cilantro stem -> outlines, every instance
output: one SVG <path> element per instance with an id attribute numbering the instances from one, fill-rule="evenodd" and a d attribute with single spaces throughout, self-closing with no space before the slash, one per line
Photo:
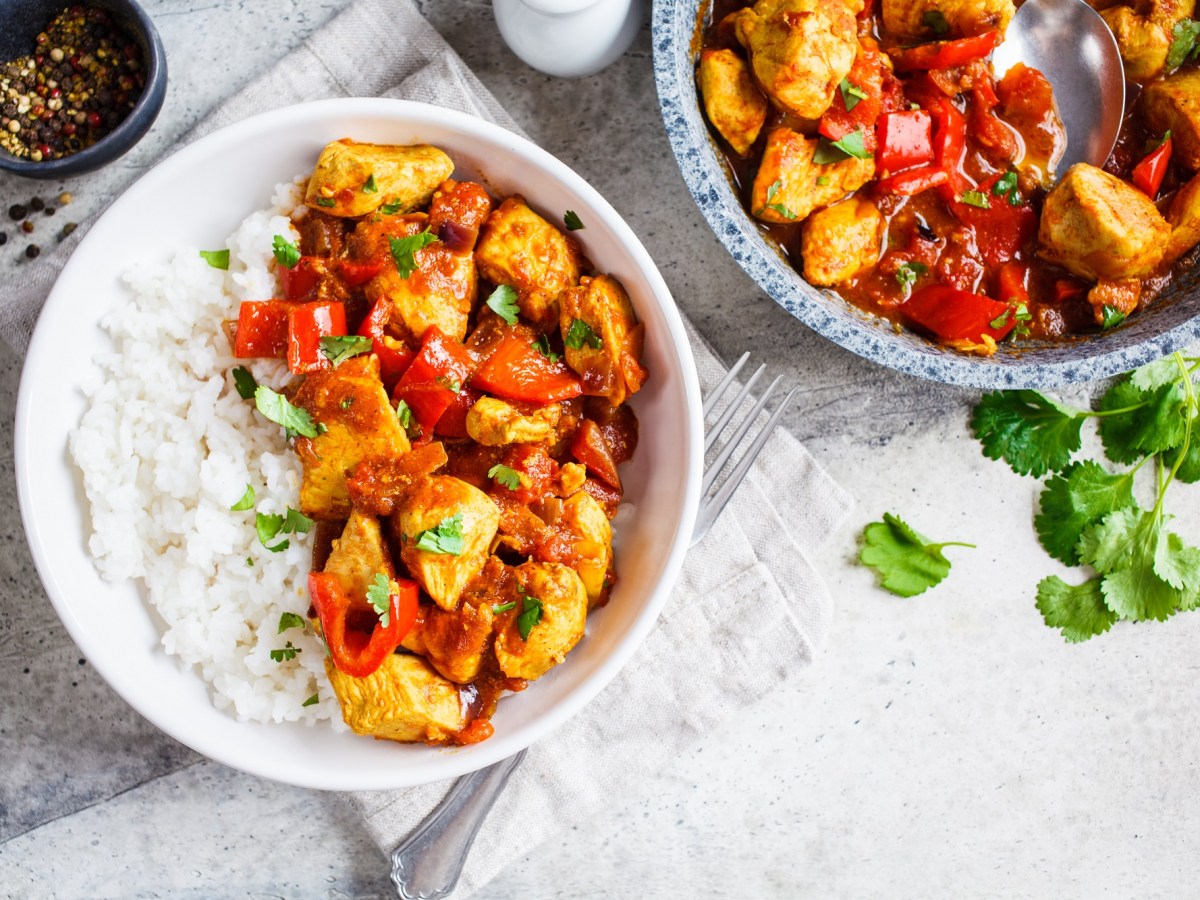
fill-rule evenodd
<path id="1" fill-rule="evenodd" d="M 936 544 L 928 545 L 931 549 L 940 550 L 945 547 L 956 546 L 977 549 L 976 545 L 970 543 L 960 542 L 945 542 Z"/>
<path id="2" fill-rule="evenodd" d="M 1191 436 L 1193 416 L 1189 415 L 1185 417 L 1185 433 L 1174 462 L 1164 484 L 1160 488 L 1159 496 L 1155 508 L 1155 514 L 1159 513 L 1167 489 L 1173 481 L 1188 452 Z M 1173 355 L 1182 375 L 1188 410 L 1194 409 L 1197 401 L 1194 386 L 1189 369 L 1180 353 L 1176 352 Z"/>
<path id="3" fill-rule="evenodd" d="M 1122 408 L 1099 411 L 1082 411 L 1083 415 L 1099 418 L 1116 415 L 1120 415 L 1138 410 L 1144 408 L 1150 404 L 1150 401 L 1141 403 Z"/>

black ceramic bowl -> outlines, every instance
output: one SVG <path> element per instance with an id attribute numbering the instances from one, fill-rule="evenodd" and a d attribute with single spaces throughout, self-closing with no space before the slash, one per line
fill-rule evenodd
<path id="1" fill-rule="evenodd" d="M 1159 358 L 1200 339 L 1200 265 L 1180 274 L 1151 305 L 1110 331 L 1065 342 L 1003 343 L 994 357 L 984 358 L 956 353 L 907 330 L 896 333 L 890 321 L 862 312 L 833 291 L 819 289 L 807 283 L 746 213 L 700 111 L 695 81 L 696 29 L 701 25 L 710 0 L 654 0 L 652 33 L 655 73 L 662 116 L 678 165 L 698 207 L 730 254 L 769 296 L 806 325 L 841 346 L 875 362 L 912 375 L 944 383 L 985 388 L 1037 388 L 1093 380 L 1126 371 Z"/>
<path id="2" fill-rule="evenodd" d="M 82 5 L 105 8 L 116 23 L 141 45 L 146 68 L 146 84 L 135 106 L 116 128 L 90 147 L 63 158 L 38 162 L 15 157 L 0 148 L 0 168 L 25 177 L 48 179 L 68 176 L 94 170 L 123 155 L 137 143 L 156 119 L 165 98 L 167 79 L 166 57 L 161 40 L 148 15 L 132 0 L 82 0 Z M 0 60 L 12 60 L 30 53 L 37 35 L 73 0 L 2 0 L 0 12 Z"/>

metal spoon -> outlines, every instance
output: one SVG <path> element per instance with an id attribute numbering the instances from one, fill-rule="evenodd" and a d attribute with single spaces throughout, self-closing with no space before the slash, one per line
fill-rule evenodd
<path id="1" fill-rule="evenodd" d="M 1083 0 L 1026 0 L 1009 24 L 1002 43 L 993 53 L 993 64 L 997 79 L 1018 61 L 1040 70 L 1050 82 L 1067 137 L 1067 147 L 1057 166 L 1059 176 L 1075 163 L 1085 162 L 1102 167 L 1115 145 L 1124 115 L 1125 81 L 1123 66 L 1116 40 L 1104 20 Z"/>

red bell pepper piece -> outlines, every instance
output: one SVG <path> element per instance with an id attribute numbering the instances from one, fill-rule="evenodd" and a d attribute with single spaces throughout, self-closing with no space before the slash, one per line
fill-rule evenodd
<path id="1" fill-rule="evenodd" d="M 288 310 L 294 304 L 281 300 L 243 301 L 240 305 L 235 339 L 234 356 L 240 358 L 282 358 L 286 355 L 288 334 Z"/>
<path id="2" fill-rule="evenodd" d="M 578 429 L 570 447 L 570 453 L 594 475 L 616 490 L 621 491 L 621 484 L 617 468 L 610 449 L 602 431 L 593 421 L 585 419 Z"/>
<path id="3" fill-rule="evenodd" d="M 1170 161 L 1172 149 L 1172 139 L 1169 133 L 1158 147 L 1142 159 L 1134 168 L 1132 172 L 1132 183 L 1152 199 L 1157 196 Z"/>
<path id="4" fill-rule="evenodd" d="M 347 334 L 343 303 L 337 301 L 320 301 L 316 302 L 290 304 L 287 314 L 287 357 L 289 371 L 296 375 L 329 368 L 332 364 L 321 350 L 321 337 Z"/>
<path id="5" fill-rule="evenodd" d="M 337 272 L 347 286 L 352 287 L 357 287 L 369 281 L 382 271 L 385 264 L 384 260 L 380 259 L 374 261 L 362 262 L 345 259 L 339 259 L 336 264 Z"/>
<path id="6" fill-rule="evenodd" d="M 998 302 L 986 297 L 939 284 L 922 287 L 898 308 L 901 314 L 910 321 L 928 330 L 944 341 L 965 340 L 978 342 L 985 333 L 998 341 L 1004 337 L 1016 326 L 1015 315 L 1004 315 L 1010 308 L 1008 304 Z M 1001 327 L 993 327 L 992 322 L 1002 322 Z"/>
<path id="7" fill-rule="evenodd" d="M 959 221 L 974 228 L 978 250 L 983 261 L 989 267 L 997 266 L 1012 259 L 1020 249 L 1034 237 L 1038 224 L 1037 214 L 1027 202 L 1015 207 L 1004 197 L 992 194 L 992 189 L 1002 175 L 998 173 L 981 183 L 974 189 L 988 205 L 984 207 L 963 203 L 961 193 L 951 199 L 949 205 L 952 213 Z"/>
<path id="8" fill-rule="evenodd" d="M 974 60 L 987 57 L 1000 41 L 1000 32 L 994 30 L 982 34 L 953 40 L 932 42 L 891 53 L 896 70 L 901 72 L 919 70 L 943 69 L 963 65 Z"/>
<path id="9" fill-rule="evenodd" d="M 391 392 L 414 358 L 415 352 L 411 350 L 402 342 L 386 334 L 385 330 L 392 314 L 392 304 L 389 298 L 385 296 L 379 299 L 361 323 L 357 332 L 360 336 L 372 338 L 372 352 L 378 357 L 380 364 L 380 378 L 386 389 Z"/>
<path id="10" fill-rule="evenodd" d="M 334 573 L 311 572 L 308 582 L 312 602 L 320 621 L 322 632 L 334 665 L 346 675 L 361 678 L 372 674 L 397 647 L 412 627 L 418 614 L 418 585 L 406 579 L 392 579 L 389 593 L 388 624 L 383 625 L 379 614 L 365 600 L 350 597 Z"/>
<path id="11" fill-rule="evenodd" d="M 311 299 L 316 295 L 316 291 L 327 271 L 325 260 L 319 257 L 303 256 L 294 267 L 290 268 L 280 265 L 277 270 L 284 297 L 290 300 L 302 300 Z"/>
<path id="12" fill-rule="evenodd" d="M 876 160 L 878 169 L 892 174 L 908 168 L 930 164 L 934 159 L 934 148 L 932 138 L 932 118 L 928 111 L 917 109 L 889 113 L 880 117 L 876 126 L 877 145 Z"/>
<path id="13" fill-rule="evenodd" d="M 880 179 L 876 182 L 875 191 L 881 195 L 894 195 L 911 196 L 949 182 L 949 175 L 944 169 L 934 166 L 928 166 L 907 171 Z"/>
<path id="14" fill-rule="evenodd" d="M 495 349 L 475 374 L 471 382 L 474 387 L 504 399 L 533 402 L 544 404 L 581 396 L 582 386 L 577 375 L 561 360 L 552 363 L 533 347 L 528 337 L 510 333 L 497 344 Z"/>
<path id="15" fill-rule="evenodd" d="M 997 292 L 1000 302 L 1015 306 L 1024 304 L 1028 308 L 1029 296 L 1027 284 L 1030 268 L 1029 264 L 1013 260 L 1000 265 L 997 276 Z"/>
<path id="16" fill-rule="evenodd" d="M 393 399 L 405 401 L 424 432 L 429 433 L 466 384 L 475 363 L 463 345 L 445 335 L 434 325 L 426 330 L 421 348 L 397 384 L 393 394 Z"/>
<path id="17" fill-rule="evenodd" d="M 437 421 L 433 429 L 436 434 L 446 437 L 455 438 L 465 438 L 469 436 L 466 427 L 466 416 L 470 409 L 484 394 L 468 387 L 462 387 Z"/>

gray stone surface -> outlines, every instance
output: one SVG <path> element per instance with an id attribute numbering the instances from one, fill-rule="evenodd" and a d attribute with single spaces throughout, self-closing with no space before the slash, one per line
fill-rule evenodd
<path id="1" fill-rule="evenodd" d="M 1065 897 L 1196 895 L 1197 743 L 1194 660 L 1200 615 L 1160 625 L 1124 626 L 1088 645 L 1070 648 L 1043 626 L 1031 600 L 1037 579 L 1057 569 L 1037 546 L 1030 523 L 1037 485 L 982 457 L 965 429 L 969 392 L 920 382 L 871 366 L 804 329 L 755 288 L 727 256 L 691 203 L 658 122 L 646 31 L 618 64 L 589 80 L 557 81 L 526 68 L 501 44 L 487 2 L 429 2 L 423 10 L 534 139 L 582 172 L 632 224 L 658 262 L 680 305 L 726 360 L 747 349 L 805 389 L 787 424 L 858 500 L 858 512 L 817 560 L 838 598 L 832 638 L 817 664 L 748 710 L 735 729 L 711 735 L 669 771 L 613 802 L 612 809 L 540 848 L 513 847 L 513 865 L 484 892 L 491 898 L 648 896 Z M 16 511 L 11 426 L 21 362 L 0 350 L 0 798 L 0 895 L 19 897 L 391 897 L 384 858 L 337 796 L 276 785 L 207 762 L 142 721 L 81 660 L 37 583 Z M 154 0 L 145 4 L 161 28 L 173 71 L 166 108 L 146 143 L 118 165 L 138 172 L 167 145 L 347 2 Z M 975 542 L 978 550 L 957 550 L 951 579 L 928 595 L 903 602 L 874 588 L 870 573 L 852 564 L 857 529 L 891 508 L 933 537 Z M 115 195 L 112 172 L 49 186 L 0 177 L 0 205 L 67 187 L 77 195 L 74 217 L 102 207 Z M 1180 494 L 1181 534 L 1200 534 L 1200 512 L 1185 511 Z M 11 238 L 0 261 L 11 272 L 24 241 Z M 754 611 L 735 610 L 749 629 Z"/>

